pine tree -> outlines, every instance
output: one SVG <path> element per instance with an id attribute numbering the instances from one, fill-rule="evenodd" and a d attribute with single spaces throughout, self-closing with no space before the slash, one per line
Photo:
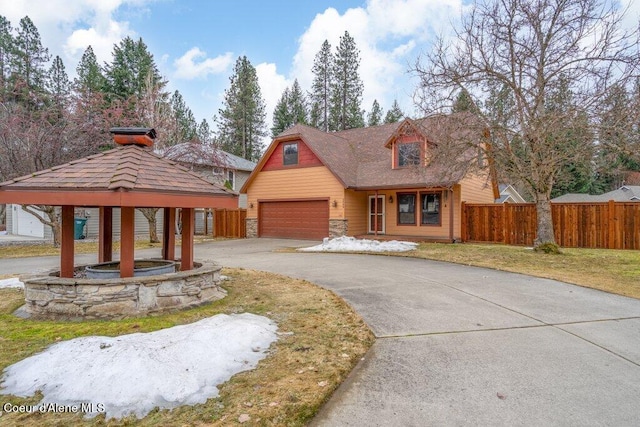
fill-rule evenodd
<path id="1" fill-rule="evenodd" d="M 234 73 L 230 78 L 230 86 L 225 92 L 223 108 L 219 110 L 219 115 L 216 119 L 219 126 L 219 140 L 222 145 L 222 149 L 226 151 L 252 161 L 257 161 L 261 154 L 262 148 L 262 138 L 266 137 L 265 122 L 265 104 L 262 97 L 256 71 L 245 55 L 237 59 L 234 69 Z"/>
<path id="2" fill-rule="evenodd" d="M 461 112 L 465 112 L 478 113 L 479 110 L 476 104 L 467 90 L 463 88 L 458 94 L 452 108 L 453 113 Z"/>
<path id="3" fill-rule="evenodd" d="M 191 110 L 186 104 L 183 97 L 180 92 L 176 90 L 171 97 L 170 101 L 171 113 L 173 120 L 173 125 L 172 127 L 173 135 L 168 138 L 167 145 L 173 145 L 179 143 L 193 141 L 197 139 L 197 123 Z"/>
<path id="4" fill-rule="evenodd" d="M 391 109 L 388 110 L 385 116 L 384 122 L 385 124 L 394 123 L 399 121 L 403 119 L 405 115 L 400 108 L 398 103 L 397 100 L 394 100 Z"/>
<path id="5" fill-rule="evenodd" d="M 307 101 L 305 96 L 301 88 L 297 79 L 295 79 L 290 90 L 289 107 L 292 114 L 293 120 L 293 124 L 308 124 L 308 114 Z"/>
<path id="6" fill-rule="evenodd" d="M 202 144 L 209 145 L 213 144 L 213 135 L 211 129 L 207 120 L 203 119 L 199 125 L 198 124 L 196 135 L 197 133 L 197 138 Z"/>
<path id="7" fill-rule="evenodd" d="M 335 131 L 360 127 L 364 126 L 363 112 L 361 108 L 361 102 L 363 90 L 363 85 L 358 72 L 360 62 L 359 55 L 359 51 L 353 38 L 352 38 L 346 30 L 344 34 L 340 39 L 333 62 L 332 71 L 333 78 L 331 86 L 331 97 L 329 129 Z"/>
<path id="8" fill-rule="evenodd" d="M 77 77 L 74 80 L 74 86 L 77 91 L 85 91 L 89 93 L 96 93 L 105 90 L 106 80 L 97 61 L 97 58 L 91 46 L 88 46 L 84 52 L 76 68 Z"/>
<path id="9" fill-rule="evenodd" d="M 381 124 L 383 112 L 377 100 L 374 100 L 372 106 L 371 110 L 368 115 L 367 122 L 367 126 L 376 126 Z"/>
<path id="10" fill-rule="evenodd" d="M 14 84 L 19 84 L 17 80 L 24 82 L 24 88 L 22 88 L 22 99 L 26 102 L 38 104 L 41 101 L 34 101 L 35 98 L 43 93 L 47 72 L 45 66 L 50 60 L 48 49 L 42 46 L 40 34 L 30 18 L 27 16 L 20 20 L 14 45 L 15 47 L 12 57 L 12 79 Z"/>
<path id="11" fill-rule="evenodd" d="M 151 75 L 153 84 L 159 83 L 163 81 L 155 63 L 153 56 L 148 50 L 146 45 L 141 38 L 137 42 L 129 37 L 125 37 L 119 44 L 114 46 L 112 63 L 106 66 L 105 74 L 107 81 L 107 90 L 110 97 L 114 97 L 121 100 L 126 100 L 133 97 L 139 97 L 143 95 L 144 89 L 147 85 L 146 79 Z"/>
<path id="12" fill-rule="evenodd" d="M 310 97 L 312 105 L 312 118 L 311 125 L 325 131 L 329 131 L 329 116 L 331 101 L 331 88 L 334 80 L 333 71 L 333 66 L 334 58 L 331 52 L 331 46 L 326 39 L 322 45 L 320 51 L 315 55 L 312 71 L 314 75 Z"/>
<path id="13" fill-rule="evenodd" d="M 62 60 L 58 55 L 54 59 L 49 71 L 47 82 L 47 89 L 57 109 L 61 112 L 66 106 L 69 95 L 71 85 Z"/>
<path id="14" fill-rule="evenodd" d="M 12 34 L 12 28 L 10 22 L 4 16 L 0 16 L 0 102 L 4 101 L 6 94 L 9 89 L 8 82 L 10 74 L 12 58 L 15 47 L 15 40 Z"/>
<path id="15" fill-rule="evenodd" d="M 307 124 L 308 116 L 306 104 L 306 100 L 298 82 L 296 79 L 290 88 L 286 87 L 274 110 L 273 116 L 272 137 L 274 137 L 290 127 L 298 123 Z"/>

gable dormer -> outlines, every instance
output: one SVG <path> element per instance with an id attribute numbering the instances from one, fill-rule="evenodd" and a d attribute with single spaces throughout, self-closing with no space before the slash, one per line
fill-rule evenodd
<path id="1" fill-rule="evenodd" d="M 285 139 L 279 142 L 264 165 L 262 170 L 270 170 L 289 169 L 305 167 L 322 166 L 323 164 L 304 141 L 298 136 Z"/>
<path id="2" fill-rule="evenodd" d="M 413 121 L 409 119 L 405 119 L 385 143 L 385 147 L 390 149 L 391 153 L 391 165 L 392 169 L 416 166 L 428 166 L 430 157 L 430 148 L 433 144 L 429 142 L 424 134 Z"/>

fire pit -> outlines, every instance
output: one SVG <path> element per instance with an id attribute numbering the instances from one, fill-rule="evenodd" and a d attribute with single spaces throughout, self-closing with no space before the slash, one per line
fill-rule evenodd
<path id="1" fill-rule="evenodd" d="M 134 260 L 134 272 L 133 277 L 138 277 L 151 276 L 161 274 L 173 273 L 176 271 L 175 262 L 168 260 Z M 114 279 L 120 277 L 120 264 L 119 260 L 114 262 L 110 262 L 97 264 L 85 267 L 85 274 L 87 279 Z"/>

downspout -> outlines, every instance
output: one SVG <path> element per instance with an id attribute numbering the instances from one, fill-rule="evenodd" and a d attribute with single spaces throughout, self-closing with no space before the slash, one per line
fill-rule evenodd
<path id="1" fill-rule="evenodd" d="M 454 209 L 455 205 L 454 200 L 454 195 L 453 190 L 451 187 L 447 190 L 449 194 L 449 239 L 451 243 L 455 243 L 454 234 Z"/>
<path id="2" fill-rule="evenodd" d="M 378 234 L 377 222 L 378 216 L 378 209 L 377 205 L 378 195 L 378 190 L 375 190 L 374 207 L 374 235 L 377 236 Z"/>

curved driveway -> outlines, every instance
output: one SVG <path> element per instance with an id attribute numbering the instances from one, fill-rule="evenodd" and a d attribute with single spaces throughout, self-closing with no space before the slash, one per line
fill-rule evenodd
<path id="1" fill-rule="evenodd" d="M 584 426 L 589 425 L 637 426 L 640 419 L 640 301 L 554 281 L 485 269 L 425 260 L 381 256 L 277 252 L 278 247 L 309 246 L 312 242 L 265 239 L 247 239 L 202 244 L 195 247 L 195 259 L 211 259 L 225 266 L 257 269 L 305 279 L 332 290 L 358 311 L 378 338 L 370 351 L 318 414 L 313 424 L 332 426 L 530 425 Z M 17 260 L 0 260 L 0 272 L 29 272 L 25 259 L 19 271 Z M 58 264 L 56 257 L 36 259 L 41 267 Z M 80 255 L 75 263 L 85 262 Z"/>
<path id="2" fill-rule="evenodd" d="M 277 247 L 308 246 L 310 242 L 255 239 L 220 242 L 196 246 L 196 258 L 212 258 L 224 265 L 269 271 L 308 280 L 336 292 L 358 311 L 378 338 L 371 350 L 323 408 L 312 424 L 332 426 L 524 425 L 586 425 L 637 426 L 640 419 L 640 301 L 554 281 L 485 269 L 417 259 L 364 255 L 293 253 L 272 252 Z"/>

